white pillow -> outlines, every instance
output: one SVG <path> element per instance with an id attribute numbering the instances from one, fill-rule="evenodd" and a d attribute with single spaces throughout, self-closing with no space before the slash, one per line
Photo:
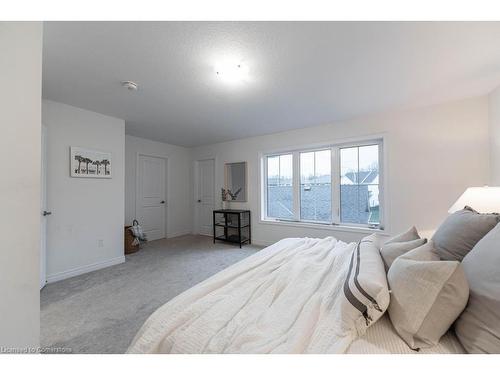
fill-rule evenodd
<path id="1" fill-rule="evenodd" d="M 356 246 L 351 257 L 350 261 L 348 274 L 344 284 L 344 296 L 342 316 L 350 321 L 354 320 L 358 322 L 357 326 L 360 333 L 379 319 L 384 313 L 389 305 L 390 299 L 385 269 L 380 253 L 380 249 L 378 244 L 379 239 L 375 233 L 373 235 L 363 238 Z"/>

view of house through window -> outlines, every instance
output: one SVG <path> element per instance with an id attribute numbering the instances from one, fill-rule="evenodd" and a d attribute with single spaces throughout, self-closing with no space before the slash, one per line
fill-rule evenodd
<path id="1" fill-rule="evenodd" d="M 293 158 L 292 154 L 285 154 L 283 155 L 267 157 L 267 214 L 269 217 L 285 219 L 294 219 L 293 206 Z"/>
<path id="2" fill-rule="evenodd" d="M 374 225 L 379 223 L 379 214 L 380 210 L 379 199 L 379 145 L 370 145 L 368 146 L 341 148 L 340 153 L 341 187 L 340 192 L 340 204 L 341 222 L 345 223 L 366 224 Z"/>
<path id="3" fill-rule="evenodd" d="M 336 146 L 321 149 L 298 151 L 265 157 L 266 178 L 264 182 L 266 191 L 264 204 L 266 208 L 265 218 L 334 224 L 351 224 L 369 226 L 380 226 L 381 209 L 379 198 L 380 171 L 379 166 L 380 142 L 376 141 L 371 144 Z M 297 186 L 294 185 L 294 176 L 297 176 Z"/>
<path id="4" fill-rule="evenodd" d="M 306 152 L 300 153 L 300 176 L 301 180 L 300 195 L 300 219 L 305 220 L 327 222 L 331 222 L 332 217 L 331 160 L 331 149 L 318 151 Z"/>

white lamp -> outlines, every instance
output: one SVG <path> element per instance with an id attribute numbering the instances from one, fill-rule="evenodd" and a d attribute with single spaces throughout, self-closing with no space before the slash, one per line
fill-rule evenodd
<path id="1" fill-rule="evenodd" d="M 453 213 L 464 208 L 466 205 L 481 213 L 500 213 L 500 187 L 490 187 L 486 186 L 484 187 L 469 187 L 450 208 L 448 212 Z"/>

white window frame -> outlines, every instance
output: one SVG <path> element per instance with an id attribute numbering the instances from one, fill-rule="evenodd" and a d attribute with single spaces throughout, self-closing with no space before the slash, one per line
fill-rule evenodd
<path id="1" fill-rule="evenodd" d="M 385 195 L 386 191 L 385 187 L 387 178 L 385 164 L 385 141 L 384 136 L 375 136 L 369 138 L 302 147 L 298 147 L 291 149 L 284 149 L 277 151 L 260 153 L 261 177 L 261 223 L 285 224 L 297 226 L 349 229 L 364 231 L 383 231 L 387 228 L 386 215 L 386 202 Z M 348 223 L 344 223 L 340 221 L 340 180 L 341 174 L 340 161 L 340 150 L 344 148 L 355 147 L 369 146 L 372 145 L 379 145 L 379 200 L 380 208 L 379 216 L 379 225 Z M 305 220 L 300 220 L 300 153 L 327 150 L 331 150 L 331 155 L 332 213 L 332 221 L 328 222 Z M 267 158 L 292 153 L 293 163 L 293 205 L 294 219 L 285 219 L 270 217 L 267 216 Z"/>

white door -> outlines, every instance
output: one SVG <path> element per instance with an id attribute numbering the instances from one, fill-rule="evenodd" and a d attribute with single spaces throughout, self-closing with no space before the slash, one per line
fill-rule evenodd
<path id="1" fill-rule="evenodd" d="M 203 160 L 198 161 L 198 174 L 197 178 L 198 184 L 197 214 L 198 222 L 198 233 L 204 235 L 213 235 L 213 228 L 212 224 L 213 218 L 213 211 L 215 207 L 215 178 L 214 174 L 215 170 L 215 164 L 213 159 Z"/>
<path id="2" fill-rule="evenodd" d="M 165 159 L 156 157 L 140 155 L 138 161 L 137 185 L 136 208 L 136 215 L 138 220 L 149 240 L 156 240 L 165 238 L 165 218 L 166 214 L 165 209 L 166 205 L 165 198 L 165 176 L 166 166 Z"/>
<path id="3" fill-rule="evenodd" d="M 41 216 L 41 230 L 40 237 L 41 241 L 40 248 L 40 290 L 44 287 L 46 283 L 46 245 L 47 219 L 50 214 L 47 208 L 46 195 L 46 173 L 47 145 L 47 127 L 42 125 L 41 142 Z"/>

